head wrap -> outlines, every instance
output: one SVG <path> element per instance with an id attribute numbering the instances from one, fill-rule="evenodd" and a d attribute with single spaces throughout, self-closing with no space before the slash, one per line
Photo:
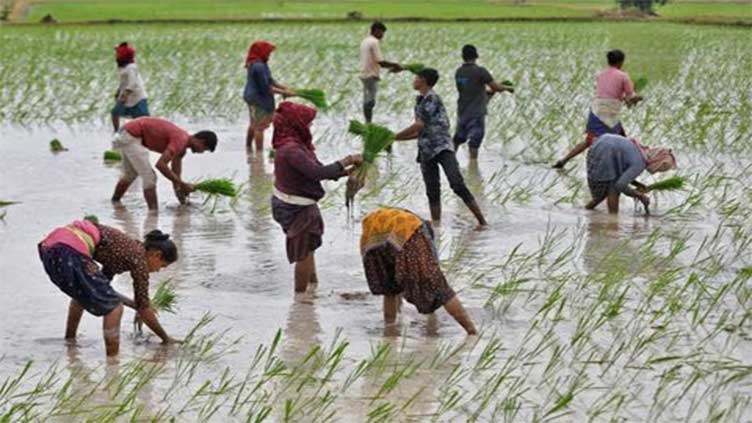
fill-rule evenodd
<path id="1" fill-rule="evenodd" d="M 248 51 L 246 61 L 246 67 L 250 66 L 254 63 L 260 61 L 264 62 L 268 62 L 270 55 L 274 51 L 276 47 L 272 44 L 268 42 L 264 41 L 257 41 L 252 43 Z"/>
<path id="2" fill-rule="evenodd" d="M 134 62 L 135 60 L 135 49 L 126 42 L 124 42 L 115 47 L 116 56 L 116 60 L 119 66 L 121 67 Z"/>
<path id="3" fill-rule="evenodd" d="M 300 145 L 312 153 L 315 149 L 312 142 L 312 135 L 310 129 L 311 124 L 316 115 L 316 109 L 301 104 L 285 101 L 280 104 L 274 114 L 273 120 L 274 130 L 272 141 L 273 148 L 277 149 L 288 143 L 295 143 Z"/>
<path id="4" fill-rule="evenodd" d="M 643 156 L 647 164 L 647 170 L 652 174 L 658 172 L 664 172 L 678 168 L 677 167 L 677 163 L 671 148 L 657 147 L 650 147 L 643 145 L 636 139 L 631 139 L 639 149 Z"/>

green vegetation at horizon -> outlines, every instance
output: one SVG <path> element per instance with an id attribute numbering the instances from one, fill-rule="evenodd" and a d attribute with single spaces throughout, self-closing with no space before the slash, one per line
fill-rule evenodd
<path id="1" fill-rule="evenodd" d="M 349 12 L 358 11 L 366 18 L 418 17 L 423 18 L 557 18 L 590 17 L 600 12 L 614 10 L 616 6 L 613 0 L 529 0 L 524 4 L 516 5 L 513 0 L 492 1 L 480 0 L 451 0 L 415 1 L 387 0 L 383 1 L 363 0 L 334 1 L 328 0 L 297 1 L 261 0 L 250 1 L 230 0 L 165 0 L 158 2 L 142 0 L 33 0 L 22 21 L 36 22 L 49 13 L 60 21 L 150 20 L 205 20 L 271 18 L 344 18 Z M 657 9 L 660 15 L 667 18 L 699 18 L 704 17 L 752 19 L 752 2 L 710 0 L 706 1 L 678 0 Z"/>

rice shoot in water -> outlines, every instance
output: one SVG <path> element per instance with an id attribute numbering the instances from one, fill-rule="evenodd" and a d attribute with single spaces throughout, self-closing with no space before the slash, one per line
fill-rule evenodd
<path id="1" fill-rule="evenodd" d="M 231 197 L 237 197 L 237 189 L 233 181 L 227 178 L 221 178 L 219 179 L 209 179 L 193 185 L 196 190 L 212 195 L 221 195 Z"/>

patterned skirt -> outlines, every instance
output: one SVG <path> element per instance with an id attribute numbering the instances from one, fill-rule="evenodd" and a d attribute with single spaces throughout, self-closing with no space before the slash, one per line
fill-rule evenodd
<path id="1" fill-rule="evenodd" d="M 586 161 L 587 169 L 587 180 L 590 193 L 594 202 L 599 203 L 607 197 L 609 193 L 616 192 L 614 180 L 606 181 L 599 181 L 594 178 L 595 169 L 599 169 L 600 162 L 593 153 L 594 150 L 590 149 L 588 152 Z"/>
<path id="2" fill-rule="evenodd" d="M 322 245 L 322 236 L 324 232 L 324 223 L 318 205 L 300 206 L 286 203 L 272 196 L 272 214 L 274 219 L 282 228 L 286 235 L 286 250 L 289 263 L 293 263 L 304 260 L 308 255 L 317 249 Z"/>
<path id="3" fill-rule="evenodd" d="M 110 281 L 101 271 L 98 265 L 89 257 L 64 244 L 58 244 L 47 247 L 38 246 L 40 258 L 50 279 L 57 287 L 90 313 L 96 316 L 104 316 L 121 304 L 121 296 L 110 286 Z"/>
<path id="4" fill-rule="evenodd" d="M 403 294 L 407 302 L 415 305 L 418 311 L 423 314 L 431 313 L 445 304 L 455 296 L 455 292 L 448 284 L 440 268 L 438 258 L 433 245 L 432 231 L 429 225 L 425 224 L 412 235 L 400 251 L 389 241 L 369 249 L 363 255 L 363 262 L 366 276 L 371 293 L 375 295 L 394 295 Z"/>

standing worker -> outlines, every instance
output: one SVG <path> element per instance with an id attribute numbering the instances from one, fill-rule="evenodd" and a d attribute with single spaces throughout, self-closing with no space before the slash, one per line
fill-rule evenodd
<path id="1" fill-rule="evenodd" d="M 118 70 L 119 85 L 115 97 L 116 103 L 111 112 L 112 123 L 115 133 L 120 129 L 120 117 L 125 117 L 136 118 L 150 115 L 148 107 L 147 95 L 144 87 L 144 83 L 141 77 L 135 62 L 135 49 L 126 42 L 124 42 L 115 47 L 116 59 Z"/>
<path id="2" fill-rule="evenodd" d="M 469 139 L 469 155 L 471 160 L 477 160 L 479 149 L 485 134 L 485 119 L 487 112 L 487 102 L 494 93 L 507 91 L 512 92 L 512 88 L 495 82 L 488 70 L 481 66 L 477 65 L 476 61 L 479 56 L 476 47 L 472 45 L 465 45 L 462 49 L 463 64 L 456 70 L 455 77 L 456 86 L 459 94 L 457 105 L 457 123 L 453 140 L 455 151 Z"/>
<path id="3" fill-rule="evenodd" d="M 360 61 L 361 71 L 360 78 L 363 84 L 363 108 L 364 118 L 367 123 L 372 122 L 373 110 L 375 106 L 378 87 L 378 83 L 380 79 L 380 68 L 388 68 L 392 73 L 400 72 L 403 68 L 397 63 L 385 61 L 380 48 L 380 40 L 384 37 L 386 30 L 386 26 L 382 23 L 377 21 L 372 23 L 370 30 L 370 34 L 360 43 Z"/>
<path id="4" fill-rule="evenodd" d="M 622 70 L 626 55 L 620 50 L 612 50 L 607 53 L 608 67 L 601 71 L 596 77 L 596 95 L 592 102 L 586 126 L 586 140 L 576 145 L 563 159 L 556 162 L 553 167 L 559 169 L 563 168 L 568 161 L 580 154 L 589 147 L 604 134 L 615 134 L 627 137 L 620 120 L 622 105 L 626 104 L 629 108 L 644 99 L 635 93 L 633 84 L 628 74 Z"/>
<path id="5" fill-rule="evenodd" d="M 193 186 L 182 180 L 182 161 L 188 149 L 197 154 L 207 151 L 214 152 L 217 144 L 217 135 L 211 131 L 201 131 L 192 135 L 165 119 L 150 117 L 143 117 L 128 122 L 118 131 L 113 142 L 113 148 L 121 152 L 122 158 L 122 174 L 115 188 L 112 198 L 112 202 L 119 202 L 133 181 L 138 177 L 142 178 L 144 197 L 150 210 L 157 210 L 156 174 L 149 163 L 149 150 L 161 154 L 155 166 L 163 175 L 173 183 L 175 193 L 181 203 L 185 202 L 187 195 L 194 190 Z"/>

